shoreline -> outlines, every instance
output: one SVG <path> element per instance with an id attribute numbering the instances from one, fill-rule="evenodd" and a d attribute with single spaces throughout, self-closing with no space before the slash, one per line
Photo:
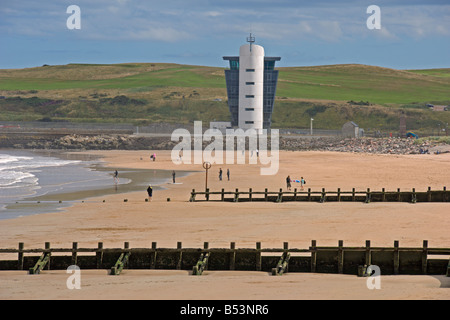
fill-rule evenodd
<path id="1" fill-rule="evenodd" d="M 157 160 L 151 163 L 155 169 L 194 171 L 189 175 L 178 179 L 181 184 L 169 184 L 167 189 L 156 191 L 152 202 L 144 202 L 145 192 L 126 193 L 127 203 L 121 197 L 107 196 L 105 204 L 99 197 L 90 202 L 75 204 L 63 212 L 0 221 L 0 242 L 4 248 L 16 248 L 19 242 L 25 242 L 25 248 L 42 248 L 45 242 L 50 242 L 52 247 L 70 247 L 73 242 L 78 242 L 80 248 L 95 247 L 102 241 L 105 248 L 122 248 L 124 242 L 129 242 L 131 248 L 145 248 L 157 241 L 158 247 L 175 248 L 179 240 L 184 247 L 199 248 L 207 241 L 210 248 L 228 248 L 231 242 L 236 242 L 236 248 L 245 247 L 255 248 L 255 242 L 260 242 L 263 248 L 279 248 L 287 241 L 291 248 L 308 248 L 312 240 L 317 240 L 317 246 L 336 246 L 339 240 L 344 240 L 344 246 L 361 246 L 369 239 L 373 247 L 392 246 L 397 239 L 402 247 L 421 247 L 423 240 L 428 240 L 429 247 L 450 247 L 449 203 L 276 203 L 229 203 L 189 202 L 190 191 L 204 189 L 205 177 L 199 165 L 176 165 L 171 162 L 170 151 L 158 151 Z M 161 270 L 126 270 L 117 278 L 108 276 L 105 270 L 82 270 L 82 289 L 77 292 L 65 288 L 65 272 L 44 270 L 40 276 L 30 277 L 23 271 L 0 272 L 8 299 L 39 298 L 42 291 L 46 291 L 49 297 L 60 299 L 96 299 L 100 296 L 105 299 L 194 299 L 192 293 L 207 285 L 207 290 L 198 299 L 233 299 L 236 289 L 243 291 L 239 297 L 251 299 L 370 299 L 450 299 L 450 281 L 444 277 L 424 276 L 382 276 L 382 290 L 376 291 L 368 290 L 363 279 L 347 275 L 289 273 L 275 278 L 263 273 L 232 271 L 206 271 L 204 277 L 191 277 L 187 271 Z M 231 168 L 231 180 L 218 181 L 219 165 L 213 165 L 207 186 L 212 190 L 256 189 L 285 190 L 285 176 L 303 174 L 312 189 L 348 189 L 354 187 L 377 189 L 415 188 L 419 192 L 429 187 L 441 189 L 450 179 L 450 154 L 435 155 L 367 155 L 333 152 L 296 152 L 280 151 L 280 170 L 275 176 L 260 176 L 260 165 L 224 165 L 221 169 Z M 142 170 L 148 162 L 139 160 L 148 151 L 87 151 L 94 155 L 103 155 L 106 168 L 117 168 L 125 165 Z M 280 295 L 273 296 L 275 288 Z"/>
<path id="2" fill-rule="evenodd" d="M 145 168 L 140 169 L 123 167 L 118 168 L 114 168 L 119 170 L 119 183 L 115 184 L 99 186 L 92 186 L 85 189 L 79 187 L 74 190 L 64 190 L 64 186 L 61 190 L 53 191 L 39 195 L 24 196 L 22 199 L 14 199 L 9 203 L 4 203 L 3 215 L 7 217 L 0 219 L 3 220 L 21 218 L 32 215 L 39 215 L 49 213 L 61 212 L 77 203 L 82 203 L 91 201 L 96 198 L 111 196 L 117 196 L 142 190 L 144 191 L 151 180 L 155 191 L 167 188 L 165 185 L 170 183 L 171 179 L 171 174 L 168 170 L 160 169 Z M 56 158 L 62 160 L 66 160 L 81 161 L 77 166 L 78 167 L 96 172 L 111 172 L 111 181 L 113 178 L 111 168 L 106 167 L 101 155 L 83 154 L 84 153 L 70 151 L 66 152 L 61 152 L 57 150 L 25 150 L 9 149 L 4 152 L 17 151 L 40 156 Z M 192 173 L 187 171 L 178 171 L 178 176 L 181 177 Z M 33 208 L 37 213 L 29 213 L 29 208 Z M 120 180 L 125 180 L 125 183 L 121 183 Z"/>

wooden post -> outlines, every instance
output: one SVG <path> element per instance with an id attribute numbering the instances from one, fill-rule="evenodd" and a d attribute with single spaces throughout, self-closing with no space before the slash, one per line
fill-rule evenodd
<path id="1" fill-rule="evenodd" d="M 382 200 L 383 202 L 386 201 L 386 197 L 385 188 L 382 188 Z"/>
<path id="2" fill-rule="evenodd" d="M 231 270 L 235 270 L 235 242 L 231 242 L 230 244 L 230 248 L 232 251 L 230 254 L 230 264 L 229 269 Z"/>
<path id="3" fill-rule="evenodd" d="M 18 249 L 18 270 L 23 270 L 24 260 L 24 255 L 23 251 L 24 247 L 24 243 L 23 242 L 19 242 Z"/>
<path id="4" fill-rule="evenodd" d="M 443 189 L 444 193 L 443 191 L 443 202 L 447 202 L 447 197 L 446 186 L 444 186 Z"/>
<path id="5" fill-rule="evenodd" d="M 252 188 L 249 188 L 249 201 L 252 201 Z"/>
<path id="6" fill-rule="evenodd" d="M 399 203 L 401 201 L 401 197 L 400 188 L 397 188 L 397 194 Z"/>
<path id="7" fill-rule="evenodd" d="M 431 202 L 432 198 L 431 188 L 429 185 L 427 192 L 427 198 L 428 202 Z"/>
<path id="8" fill-rule="evenodd" d="M 275 201 L 278 202 L 282 202 L 283 192 L 282 193 L 282 188 L 280 188 L 277 200 Z"/>
<path id="9" fill-rule="evenodd" d="M 339 187 L 337 190 L 337 201 L 340 202 L 341 200 L 341 190 Z"/>
<path id="10" fill-rule="evenodd" d="M 311 201 L 311 188 L 308 188 L 308 201 Z"/>
<path id="11" fill-rule="evenodd" d="M 365 265 L 370 266 L 371 264 L 371 255 L 370 244 L 370 240 L 366 240 L 366 244 L 365 259 Z"/>
<path id="12" fill-rule="evenodd" d="M 222 188 L 221 191 L 221 201 L 224 201 L 224 188 Z"/>
<path id="13" fill-rule="evenodd" d="M 268 190 L 269 189 L 265 188 L 265 201 L 268 201 Z"/>
<path id="14" fill-rule="evenodd" d="M 416 191 L 415 193 L 415 188 L 413 188 L 412 191 L 412 196 L 411 201 L 412 203 L 416 203 L 417 202 Z"/>
<path id="15" fill-rule="evenodd" d="M 48 251 L 48 259 L 47 266 L 47 270 L 50 270 L 51 258 L 50 246 L 50 242 L 45 242 L 45 249 L 47 253 Z"/>
<path id="16" fill-rule="evenodd" d="M 324 203 L 326 200 L 326 195 L 325 188 L 322 188 L 322 195 L 320 201 L 320 203 Z"/>
<path id="17" fill-rule="evenodd" d="M 180 252 L 179 251 L 179 256 L 178 261 L 176 267 L 177 270 L 181 270 L 182 264 L 182 242 L 177 242 L 177 248 Z"/>
<path id="18" fill-rule="evenodd" d="M 370 188 L 367 188 L 366 197 L 365 203 L 370 203 L 371 199 L 371 195 Z"/>
<path id="19" fill-rule="evenodd" d="M 355 201 L 355 188 L 352 188 L 352 201 Z"/>
<path id="20" fill-rule="evenodd" d="M 338 260 L 337 258 L 338 262 L 338 273 L 341 274 L 343 273 L 344 257 L 343 244 L 343 240 L 339 240 L 338 243 Z"/>
<path id="21" fill-rule="evenodd" d="M 316 256 L 317 258 L 316 240 L 312 240 L 311 243 L 311 272 L 316 272 Z"/>
<path id="22" fill-rule="evenodd" d="M 256 271 L 261 271 L 261 242 L 256 242 Z"/>
<path id="23" fill-rule="evenodd" d="M 156 267 L 157 251 L 157 242 L 152 242 L 152 250 L 154 250 L 153 257 L 151 259 L 150 263 L 150 267 L 151 269 L 155 269 Z"/>
<path id="24" fill-rule="evenodd" d="M 294 201 L 297 201 L 297 188 L 294 188 Z"/>
<path id="25" fill-rule="evenodd" d="M 399 242 L 400 241 L 396 240 L 394 242 L 394 262 L 393 260 L 394 268 L 394 273 L 395 275 L 399 274 Z"/>
<path id="26" fill-rule="evenodd" d="M 193 202 L 195 201 L 196 192 L 195 194 L 195 189 L 192 189 L 191 196 L 190 200 L 188 201 Z"/>
<path id="27" fill-rule="evenodd" d="M 422 259 L 422 272 L 423 274 L 427 274 L 427 263 L 428 245 L 428 240 L 423 240 L 423 244 Z"/>
<path id="28" fill-rule="evenodd" d="M 209 201 L 209 195 L 210 197 L 209 192 L 209 188 L 206 188 L 205 193 L 206 191 L 205 197 L 206 195 L 206 201 Z"/>
<path id="29" fill-rule="evenodd" d="M 77 242 L 73 242 L 72 247 L 72 254 L 71 265 L 77 265 L 77 254 L 78 244 Z"/>
<path id="30" fill-rule="evenodd" d="M 97 269 L 100 269 L 102 265 L 103 255 L 103 242 L 98 242 L 98 250 L 96 254 L 97 265 Z"/>

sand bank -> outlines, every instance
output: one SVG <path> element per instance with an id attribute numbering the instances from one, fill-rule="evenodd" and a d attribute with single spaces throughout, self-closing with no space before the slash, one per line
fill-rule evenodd
<path id="1" fill-rule="evenodd" d="M 99 151 L 88 153 L 102 156 L 106 166 L 112 168 L 161 169 L 199 172 L 177 179 L 177 184 L 167 183 L 167 189 L 155 192 L 153 202 L 145 202 L 146 190 L 119 195 L 93 198 L 83 203 L 76 203 L 65 211 L 0 221 L 0 247 L 17 247 L 17 242 L 25 242 L 26 247 L 43 247 L 45 241 L 50 241 L 53 247 L 70 247 L 73 241 L 79 242 L 79 247 L 94 246 L 100 241 L 107 247 L 122 247 L 125 240 L 133 247 L 150 246 L 154 240 L 162 247 L 175 247 L 178 240 L 182 241 L 184 247 L 202 247 L 204 240 L 212 247 L 228 247 L 230 242 L 236 242 L 236 247 L 254 247 L 256 242 L 261 242 L 263 247 L 281 247 L 286 240 L 290 247 L 307 248 L 313 238 L 320 245 L 337 245 L 338 240 L 344 240 L 344 245 L 364 245 L 364 240 L 371 240 L 372 246 L 392 246 L 395 239 L 399 240 L 401 246 L 422 246 L 422 240 L 429 240 L 429 247 L 450 247 L 449 203 L 322 203 L 189 203 L 189 196 L 192 189 L 202 190 L 205 186 L 205 176 L 200 164 L 176 165 L 170 160 L 170 151 L 158 152 L 156 161 L 150 161 L 148 151 Z M 450 295 L 448 278 L 427 276 L 383 276 L 386 286 L 376 293 L 367 289 L 364 279 L 346 275 L 300 274 L 287 274 L 277 280 L 265 273 L 227 272 L 208 272 L 200 279 L 188 276 L 187 272 L 146 270 L 142 271 L 126 271 L 118 278 L 113 279 L 100 270 L 83 272 L 86 285 L 77 295 L 66 289 L 54 289 L 57 285 L 65 287 L 66 274 L 58 271 L 47 271 L 30 281 L 23 272 L 0 272 L 2 298 L 41 298 L 39 292 L 47 289 L 49 298 L 71 298 L 94 299 L 101 298 L 152 299 L 338 299 L 449 299 Z M 279 172 L 273 176 L 261 176 L 259 165 L 214 165 L 210 171 L 208 185 L 211 190 L 233 189 L 274 190 L 285 189 L 285 179 L 288 174 L 294 179 L 305 177 L 308 187 L 318 191 L 322 188 L 349 190 L 353 188 L 379 190 L 413 189 L 424 192 L 429 185 L 432 189 L 441 189 L 450 183 L 450 154 L 434 155 L 378 155 L 326 152 L 280 152 Z M 197 290 L 201 282 L 206 289 L 205 296 L 192 296 L 192 290 Z M 219 182 L 218 173 L 220 166 L 224 171 L 224 179 Z M 121 295 L 110 288 L 120 288 L 128 293 Z M 231 170 L 230 182 L 225 175 L 227 167 Z M 237 285 L 241 290 L 236 294 Z"/>

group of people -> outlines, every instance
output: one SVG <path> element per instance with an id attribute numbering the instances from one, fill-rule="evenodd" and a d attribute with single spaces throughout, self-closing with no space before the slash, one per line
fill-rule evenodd
<path id="1" fill-rule="evenodd" d="M 221 167 L 219 170 L 219 180 L 222 181 L 222 176 L 223 172 Z M 229 182 L 230 179 L 230 171 L 231 170 L 227 169 L 227 178 Z"/>
<path id="2" fill-rule="evenodd" d="M 286 179 L 287 189 L 287 190 L 291 190 L 291 182 L 297 182 L 301 184 L 301 190 L 305 189 L 303 187 L 306 183 L 305 179 L 302 176 L 300 180 L 293 180 L 289 177 L 291 176 L 289 174 Z"/>

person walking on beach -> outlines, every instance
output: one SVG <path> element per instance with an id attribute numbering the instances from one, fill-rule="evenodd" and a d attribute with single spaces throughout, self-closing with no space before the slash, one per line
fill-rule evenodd
<path id="1" fill-rule="evenodd" d="M 119 183 L 118 172 L 116 169 L 114 173 L 114 177 L 113 180 L 114 178 L 114 183 L 117 184 Z"/>
<path id="2" fill-rule="evenodd" d="M 149 185 L 147 189 L 148 197 L 149 201 L 152 201 L 152 192 L 153 190 L 151 185 Z"/>
<path id="3" fill-rule="evenodd" d="M 172 173 L 173 182 L 175 185 L 175 178 L 176 174 L 174 170 Z"/>
<path id="4" fill-rule="evenodd" d="M 222 181 L 222 168 L 220 168 L 219 173 L 219 180 Z"/>
<path id="5" fill-rule="evenodd" d="M 291 190 L 291 179 L 289 175 L 288 175 L 286 179 L 287 189 L 287 190 Z"/>
<path id="6" fill-rule="evenodd" d="M 228 182 L 230 179 L 230 171 L 231 170 L 227 169 L 227 176 Z"/>
<path id="7" fill-rule="evenodd" d="M 301 190 L 305 189 L 303 187 L 304 184 L 306 184 L 306 182 L 302 176 L 300 181 L 301 185 Z"/>

